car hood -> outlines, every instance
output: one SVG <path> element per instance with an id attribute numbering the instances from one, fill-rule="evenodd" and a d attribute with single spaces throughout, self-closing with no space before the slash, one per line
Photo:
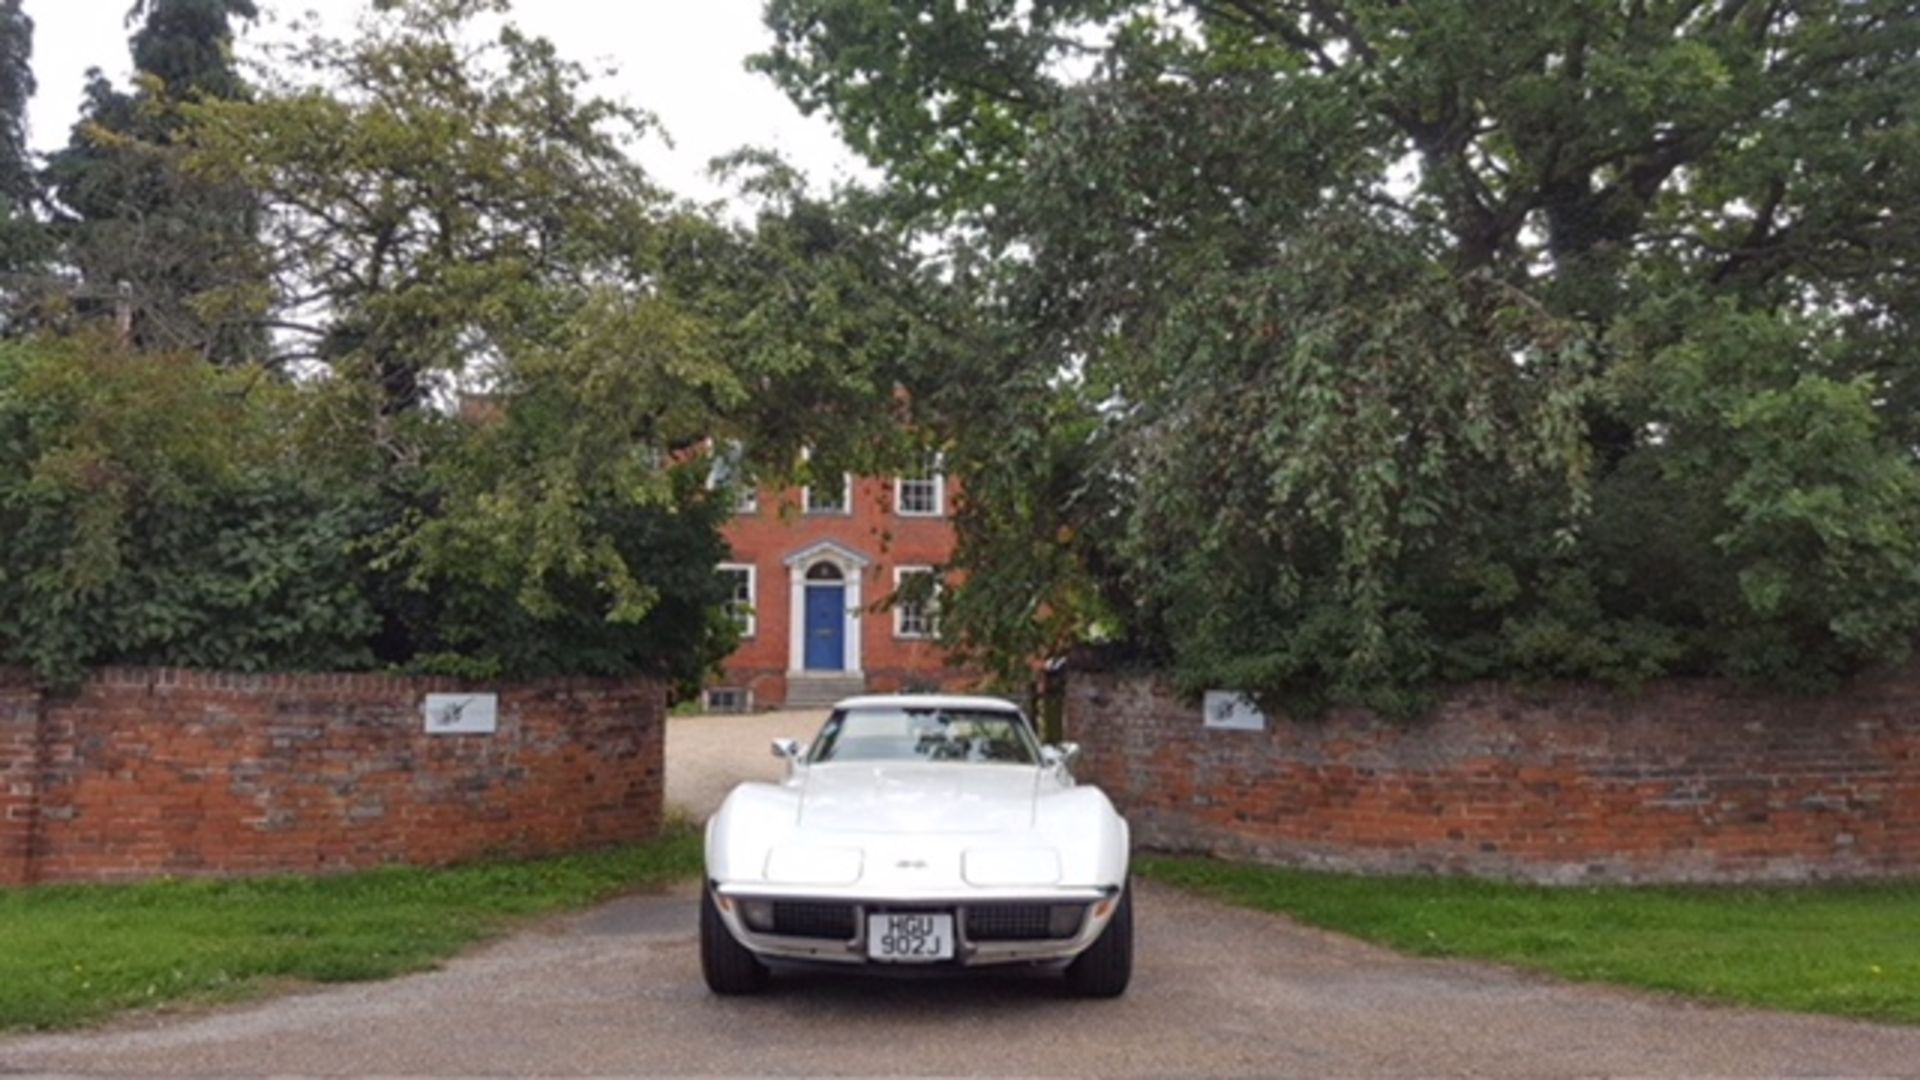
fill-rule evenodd
<path id="1" fill-rule="evenodd" d="M 964 763 L 934 764 L 909 763 L 897 764 L 842 763 L 813 765 L 806 772 L 798 823 L 806 832 L 915 833 L 980 833 L 1022 830 L 1033 827 L 1039 775 L 1037 767 Z"/>

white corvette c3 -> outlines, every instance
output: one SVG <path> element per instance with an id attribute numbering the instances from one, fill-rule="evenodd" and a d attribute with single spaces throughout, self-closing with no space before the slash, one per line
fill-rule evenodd
<path id="1" fill-rule="evenodd" d="M 819 966 L 925 972 L 995 965 L 1047 965 L 1062 968 L 1070 989 L 1085 996 L 1118 997 L 1130 981 L 1133 943 L 1127 824 L 1099 789 L 1076 784 L 1070 772 L 1077 747 L 1041 747 L 1018 708 L 992 698 L 900 695 L 851 698 L 837 705 L 810 746 L 776 740 L 773 753 L 789 762 L 784 782 L 739 784 L 707 824 L 700 936 L 703 974 L 714 993 L 743 994 L 761 990 L 774 967 Z"/>

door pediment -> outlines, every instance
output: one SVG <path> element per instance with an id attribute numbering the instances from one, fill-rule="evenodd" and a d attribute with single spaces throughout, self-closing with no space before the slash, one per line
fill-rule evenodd
<path id="1" fill-rule="evenodd" d="M 784 557 L 782 563 L 790 567 L 803 569 L 825 559 L 837 563 L 852 576 L 852 572 L 863 570 L 872 564 L 873 560 L 857 550 L 833 540 L 824 540 L 807 545 Z"/>

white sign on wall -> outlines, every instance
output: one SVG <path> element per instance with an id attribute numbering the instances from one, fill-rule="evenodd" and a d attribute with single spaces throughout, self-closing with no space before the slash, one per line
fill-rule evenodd
<path id="1" fill-rule="evenodd" d="M 1244 731 L 1264 731 L 1267 727 L 1267 718 L 1251 698 L 1241 692 L 1218 690 L 1206 692 L 1203 699 L 1203 725 L 1209 729 Z"/>
<path id="2" fill-rule="evenodd" d="M 425 699 L 424 712 L 426 733 L 436 735 L 465 734 L 491 734 L 497 731 L 497 694 L 428 694 Z"/>

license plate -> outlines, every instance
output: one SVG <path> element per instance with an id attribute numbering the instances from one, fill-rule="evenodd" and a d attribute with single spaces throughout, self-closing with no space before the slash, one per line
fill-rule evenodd
<path id="1" fill-rule="evenodd" d="M 872 914 L 868 918 L 867 950 L 870 958 L 877 961 L 902 963 L 933 962 L 951 959 L 954 955 L 954 916 L 949 914 L 915 913 Z"/>

